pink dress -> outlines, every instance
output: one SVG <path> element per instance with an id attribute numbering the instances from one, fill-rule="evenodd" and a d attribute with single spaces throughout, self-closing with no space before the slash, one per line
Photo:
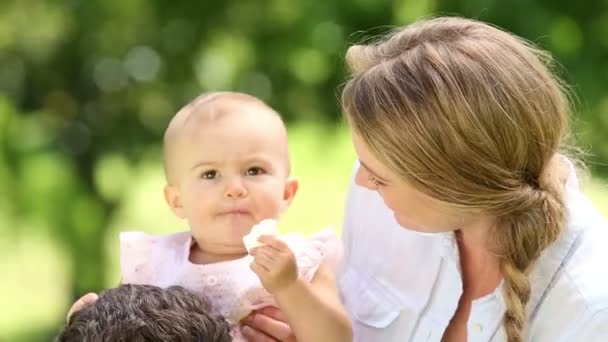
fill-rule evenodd
<path id="1" fill-rule="evenodd" d="M 203 297 L 231 324 L 234 340 L 241 340 L 238 325 L 239 321 L 254 310 L 269 306 L 276 306 L 274 299 L 263 287 L 258 277 L 250 268 L 253 258 L 249 255 L 238 259 L 203 265 L 194 264 L 189 261 L 189 252 L 193 242 L 189 231 L 165 235 L 151 235 L 141 232 L 125 232 L 120 234 L 120 256 L 122 283 L 155 285 L 163 288 L 175 285 L 179 285 Z M 282 235 L 280 238 L 288 245 L 295 256 L 300 278 L 310 282 L 320 264 L 325 262 L 335 271 L 342 252 L 341 244 L 332 230 L 324 230 L 307 238 L 297 234 Z"/>

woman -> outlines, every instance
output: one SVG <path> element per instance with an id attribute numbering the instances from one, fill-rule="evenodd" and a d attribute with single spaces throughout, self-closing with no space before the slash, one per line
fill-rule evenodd
<path id="1" fill-rule="evenodd" d="M 519 38 L 481 22 L 459 18 L 438 18 L 420 21 L 395 32 L 376 44 L 351 46 L 346 57 L 352 75 L 342 93 L 343 108 L 352 130 L 353 141 L 359 160 L 348 199 L 343 236 L 346 254 L 339 280 L 343 300 L 353 320 L 356 341 L 608 341 L 608 278 L 602 269 L 608 258 L 608 226 L 579 190 L 573 165 L 565 156 L 568 128 L 569 104 L 562 85 L 550 71 L 550 57 Z M 249 317 L 242 332 L 252 341 L 289 340 L 290 332 L 276 311 L 269 309 Z"/>

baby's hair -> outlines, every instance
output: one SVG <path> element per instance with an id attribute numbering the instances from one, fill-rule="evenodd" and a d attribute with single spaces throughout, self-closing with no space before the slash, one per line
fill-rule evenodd
<path id="1" fill-rule="evenodd" d="M 174 286 L 164 289 L 155 286 L 145 285 L 132 285 L 128 284 L 107 290 L 101 294 L 96 302 L 72 314 L 67 325 L 63 328 L 55 341 L 60 342 L 193 342 L 228 342 L 232 340 L 228 323 L 224 318 L 213 313 L 209 304 L 201 298 L 179 286 Z"/>
<path id="2" fill-rule="evenodd" d="M 564 86 L 551 71 L 552 59 L 548 54 L 514 35 L 482 22 L 456 17 L 445 17 L 420 21 L 395 31 L 377 43 L 351 46 L 346 56 L 352 77 L 346 84 L 342 94 L 344 112 L 353 129 L 380 160 L 418 190 L 438 200 L 465 211 L 484 214 L 497 218 L 497 224 L 490 234 L 490 248 L 500 257 L 506 305 L 504 322 L 509 342 L 524 341 L 527 318 L 526 307 L 530 297 L 529 273 L 542 251 L 558 238 L 565 224 L 566 212 L 558 171 L 564 166 L 560 154 L 564 151 L 569 130 L 570 105 Z"/>
<path id="3" fill-rule="evenodd" d="M 263 107 L 278 115 L 271 107 L 262 100 L 254 96 L 245 93 L 224 91 L 219 91 L 217 92 L 208 92 L 200 95 L 182 108 L 179 112 L 185 111 L 189 112 L 196 111 L 204 112 L 208 115 L 217 115 L 226 114 L 222 111 L 226 108 L 223 106 L 229 104 L 246 105 L 254 105 Z"/>

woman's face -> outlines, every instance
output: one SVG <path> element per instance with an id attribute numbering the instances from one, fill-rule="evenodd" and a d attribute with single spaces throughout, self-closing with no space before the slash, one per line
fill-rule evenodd
<path id="1" fill-rule="evenodd" d="M 404 228 L 420 232 L 430 233 L 445 232 L 460 229 L 464 222 L 463 217 L 458 215 L 452 207 L 429 196 L 419 191 L 402 179 L 379 161 L 371 152 L 363 141 L 357 134 L 353 132 L 352 137 L 355 150 L 361 164 L 357 171 L 355 180 L 357 185 L 364 187 L 379 194 L 388 208 L 393 211 L 396 221 Z"/>

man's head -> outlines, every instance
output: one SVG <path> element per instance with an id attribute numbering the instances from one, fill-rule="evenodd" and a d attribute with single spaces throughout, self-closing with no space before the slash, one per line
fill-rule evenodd
<path id="1" fill-rule="evenodd" d="M 244 249 L 241 238 L 247 234 L 253 225 L 264 219 L 277 217 L 290 203 L 297 190 L 297 182 L 289 177 L 290 167 L 286 129 L 279 115 L 261 100 L 246 94 L 229 92 L 205 93 L 180 110 L 171 121 L 165 133 L 164 144 L 164 157 L 167 182 L 165 197 L 170 207 L 178 217 L 187 219 L 194 237 L 199 244 L 224 246 L 230 249 Z"/>
<path id="2" fill-rule="evenodd" d="M 212 313 L 208 303 L 181 287 L 175 286 L 164 289 L 158 287 L 146 285 L 122 285 L 116 288 L 110 289 L 101 294 L 98 300 L 94 303 L 73 314 L 57 338 L 57 342 L 152 342 L 156 341 L 195 342 L 226 342 L 231 341 L 228 323 L 221 317 Z"/>

